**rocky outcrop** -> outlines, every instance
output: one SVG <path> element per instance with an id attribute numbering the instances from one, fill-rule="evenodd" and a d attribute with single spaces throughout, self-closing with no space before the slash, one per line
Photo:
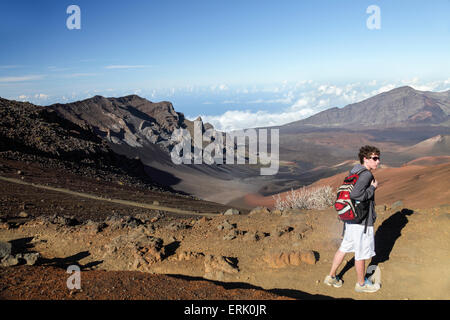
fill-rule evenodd
<path id="1" fill-rule="evenodd" d="M 222 281 L 226 278 L 233 275 L 238 273 L 239 269 L 237 266 L 237 259 L 221 256 L 210 255 L 206 255 L 204 262 L 205 271 L 204 278 L 213 280 L 217 280 Z"/>
<path id="2" fill-rule="evenodd" d="M 132 147 L 143 147 L 145 143 L 155 144 L 165 151 L 169 153 L 175 142 L 171 141 L 171 137 L 174 130 L 182 128 L 192 131 L 191 135 L 193 138 L 193 122 L 186 119 L 183 114 L 175 111 L 172 103 L 165 101 L 155 103 L 147 100 L 136 95 L 130 95 L 125 97 L 115 98 L 106 98 L 101 96 L 97 96 L 84 100 L 66 104 L 55 104 L 48 107 L 57 112 L 62 117 L 80 125 L 90 127 L 100 136 L 108 141 L 118 145 L 125 144 Z M 206 130 L 202 123 L 202 133 Z M 212 127 L 209 123 L 208 128 Z"/>
<path id="3" fill-rule="evenodd" d="M 9 242 L 4 242 L 0 241 L 0 266 L 7 267 L 14 266 L 22 263 L 26 263 L 28 265 L 34 265 L 39 260 L 40 254 L 35 252 L 31 252 L 19 253 L 13 254 L 13 245 Z"/>
<path id="4" fill-rule="evenodd" d="M 316 253 L 313 251 L 309 250 L 307 251 L 298 251 L 280 252 L 276 252 L 270 253 L 263 257 L 263 261 L 266 262 L 269 267 L 274 268 L 282 268 L 288 266 L 298 266 L 304 263 L 311 265 L 313 265 L 317 262 Z"/>
<path id="5" fill-rule="evenodd" d="M 165 259 L 165 250 L 162 239 L 147 235 L 139 229 L 134 232 L 127 234 L 121 235 L 111 240 L 109 244 L 105 245 L 103 249 L 104 253 L 103 258 L 109 261 L 115 261 L 119 267 L 125 268 L 127 270 L 137 270 L 148 271 L 150 266 Z"/>

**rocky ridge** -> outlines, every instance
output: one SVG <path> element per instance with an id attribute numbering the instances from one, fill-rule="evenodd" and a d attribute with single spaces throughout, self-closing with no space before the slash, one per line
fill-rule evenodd
<path id="1" fill-rule="evenodd" d="M 101 96 L 97 96 L 84 100 L 66 104 L 55 104 L 48 107 L 54 110 L 62 117 L 79 125 L 91 127 L 98 136 L 103 138 L 107 141 L 117 145 L 126 144 L 132 147 L 142 147 L 147 144 L 154 144 L 160 147 L 164 152 L 169 153 L 176 142 L 170 140 L 175 129 L 184 129 L 188 130 L 193 138 L 193 121 L 186 119 L 183 113 L 176 112 L 171 102 L 164 101 L 155 103 L 147 100 L 136 95 L 130 95 L 125 97 L 115 98 L 106 98 Z M 202 122 L 202 133 L 208 129 L 214 129 L 210 124 Z"/>
<path id="2" fill-rule="evenodd" d="M 169 188 L 163 187 L 149 177 L 145 172 L 145 167 L 138 159 L 131 159 L 113 152 L 106 142 L 97 136 L 89 127 L 82 123 L 78 125 L 62 118 L 53 110 L 28 103 L 7 100 L 0 98 L 0 157 L 7 159 L 36 163 L 49 168 L 60 168 L 86 177 L 99 178 L 109 181 L 121 181 L 126 184 L 142 186 L 153 190 L 168 191 L 174 191 Z"/>
<path id="3" fill-rule="evenodd" d="M 306 119 L 290 123 L 282 126 L 283 129 L 292 130 L 297 127 L 308 126 L 312 126 L 332 128 L 339 127 L 350 129 L 350 128 L 373 127 L 377 128 L 382 127 L 429 125 L 441 125 L 448 126 L 448 122 L 450 118 L 450 90 L 443 92 L 432 92 L 416 90 L 408 86 L 405 86 L 381 93 L 360 102 L 350 104 L 342 108 L 334 107 L 321 112 Z"/>

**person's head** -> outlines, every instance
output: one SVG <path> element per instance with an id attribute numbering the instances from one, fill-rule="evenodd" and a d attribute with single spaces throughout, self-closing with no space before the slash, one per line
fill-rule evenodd
<path id="1" fill-rule="evenodd" d="M 360 163 L 370 170 L 374 170 L 378 167 L 380 160 L 380 150 L 374 146 L 370 146 L 366 145 L 366 146 L 361 147 L 359 151 L 359 157 Z"/>

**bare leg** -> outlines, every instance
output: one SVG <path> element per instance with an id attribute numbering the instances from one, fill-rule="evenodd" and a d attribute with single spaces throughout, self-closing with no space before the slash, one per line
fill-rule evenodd
<path id="1" fill-rule="evenodd" d="M 339 249 L 335 254 L 329 276 L 335 277 L 336 276 L 336 272 L 340 265 L 341 265 L 346 253 L 342 252 Z"/>
<path id="2" fill-rule="evenodd" d="M 363 285 L 365 281 L 364 277 L 365 275 L 365 260 L 355 260 L 355 265 L 357 276 L 357 280 L 360 285 Z"/>

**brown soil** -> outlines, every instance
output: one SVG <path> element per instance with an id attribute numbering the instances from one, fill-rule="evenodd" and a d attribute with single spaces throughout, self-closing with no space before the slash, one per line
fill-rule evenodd
<path id="1" fill-rule="evenodd" d="M 29 300 L 148 300 L 231 300 L 239 299 L 246 300 L 269 300 L 290 299 L 285 297 L 243 284 L 239 285 L 222 284 L 204 280 L 186 277 L 144 273 L 136 271 L 82 271 L 82 288 L 69 290 L 65 282 L 69 276 L 65 269 L 51 266 L 22 266 L 4 268 L 0 267 L 0 299 Z"/>
<path id="2" fill-rule="evenodd" d="M 7 220 L 0 224 L 0 241 L 10 241 L 17 252 L 39 252 L 41 257 L 36 266 L 16 266 L 0 268 L 0 297 L 6 299 L 274 299 L 282 298 L 311 299 L 336 298 L 369 299 L 450 299 L 450 279 L 445 276 L 450 255 L 450 205 L 431 208 L 401 206 L 380 211 L 375 227 L 377 258 L 373 261 L 381 270 L 381 290 L 373 294 L 361 294 L 354 291 L 356 277 L 350 253 L 342 270 L 344 286 L 338 289 L 323 285 L 335 252 L 339 246 L 342 227 L 333 210 L 289 212 L 282 215 L 272 212 L 228 216 L 220 215 L 208 217 L 197 216 L 197 212 L 223 212 L 224 207 L 190 198 L 172 197 L 167 194 L 150 194 L 128 187 L 93 181 L 75 176 L 62 179 L 45 170 L 39 173 L 30 167 L 24 169 L 24 181 L 50 185 L 142 203 L 158 203 L 194 212 L 189 216 L 126 205 L 105 201 L 81 198 L 56 191 L 45 191 L 33 186 L 1 181 L 2 193 L 0 217 Z M 161 239 L 163 243 L 160 259 L 147 264 L 136 263 L 138 251 L 128 246 L 134 239 L 152 237 Z M 147 216 L 150 220 L 138 226 L 125 225 L 115 228 L 109 224 L 99 231 L 84 223 L 89 220 L 102 221 L 114 212 L 124 216 Z M 81 267 L 81 291 L 68 289 L 65 285 L 69 276 L 65 268 L 74 264 Z M 281 258 L 274 262 L 266 259 L 290 252 L 314 252 L 313 261 L 303 260 L 297 263 Z M 74 216 L 83 223 L 71 226 L 50 222 L 42 217 L 53 214 Z M 234 239 L 224 240 L 230 231 L 217 229 L 226 220 L 235 227 Z M 1 175 L 17 177 L 18 166 L 11 162 Z M 224 266 L 208 264 L 211 257 L 223 257 L 228 262 Z M 31 216 L 24 218 L 17 217 L 22 210 Z"/>

